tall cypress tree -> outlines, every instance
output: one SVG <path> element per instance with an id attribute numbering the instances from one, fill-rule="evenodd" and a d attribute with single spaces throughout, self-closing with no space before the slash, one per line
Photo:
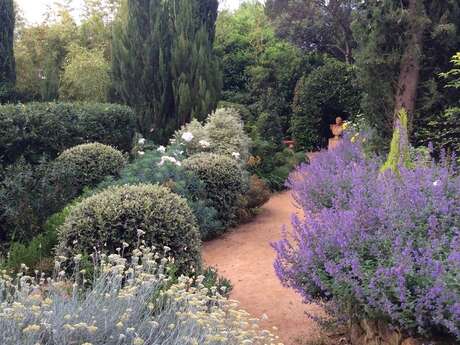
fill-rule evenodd
<path id="1" fill-rule="evenodd" d="M 13 0 L 0 0 L 0 102 L 4 101 L 8 101 L 11 96 L 15 86 L 16 78 L 14 54 L 13 48 L 14 42 L 14 34 L 15 16 Z"/>
<path id="2" fill-rule="evenodd" d="M 206 23 L 197 23 L 193 14 L 197 9 L 190 0 L 176 0 L 172 2 L 176 8 L 172 22 L 175 29 L 171 52 L 171 76 L 177 117 L 179 126 L 195 118 L 202 120 L 216 107 L 221 87 L 221 78 L 217 60 L 214 56 L 208 30 Z"/>
<path id="3" fill-rule="evenodd" d="M 198 13 L 197 18 L 201 19 L 201 23 L 205 25 L 210 41 L 213 42 L 215 35 L 215 26 L 218 14 L 219 0 L 198 0 L 198 4 L 197 9 Z"/>
<path id="4" fill-rule="evenodd" d="M 200 11 L 200 2 L 196 0 L 127 0 L 121 8 L 117 22 L 114 28 L 113 51 L 113 76 L 117 93 L 122 100 L 135 108 L 139 116 L 139 126 L 144 135 L 152 137 L 159 142 L 164 142 L 174 131 L 193 117 L 202 118 L 216 107 L 221 85 L 221 79 L 217 60 L 213 52 L 208 30 L 214 27 L 215 21 L 211 24 L 207 20 L 213 15 L 206 15 L 206 20 L 197 15 Z"/>

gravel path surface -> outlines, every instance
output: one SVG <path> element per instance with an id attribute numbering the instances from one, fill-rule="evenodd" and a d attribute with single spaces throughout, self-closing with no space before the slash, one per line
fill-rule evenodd
<path id="1" fill-rule="evenodd" d="M 217 268 L 220 274 L 230 279 L 234 287 L 230 298 L 240 301 L 241 307 L 256 317 L 260 317 L 264 314 L 268 315 L 268 320 L 264 321 L 262 327 L 269 329 L 275 326 L 278 330 L 273 333 L 280 335 L 280 340 L 286 345 L 302 344 L 302 340 L 314 339 L 320 336 L 320 330 L 316 323 L 306 316 L 305 311 L 316 314 L 321 314 L 321 308 L 316 305 L 307 305 L 302 303 L 301 297 L 292 290 L 283 287 L 276 276 L 273 267 L 275 253 L 269 243 L 278 240 L 281 236 L 281 227 L 285 224 L 289 224 L 291 213 L 300 212 L 294 205 L 289 192 L 285 192 L 273 196 L 269 202 L 262 208 L 261 212 L 252 222 L 239 226 L 232 231 L 217 239 L 204 244 L 203 257 L 206 264 Z"/>

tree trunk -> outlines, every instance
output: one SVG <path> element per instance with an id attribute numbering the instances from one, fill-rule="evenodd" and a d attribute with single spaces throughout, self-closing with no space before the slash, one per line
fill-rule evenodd
<path id="1" fill-rule="evenodd" d="M 402 58 L 398 83 L 395 95 L 395 102 L 394 117 L 396 117 L 400 110 L 404 108 L 407 111 L 409 119 L 409 129 L 413 120 L 417 95 L 417 91 L 420 77 L 421 60 L 423 49 L 423 36 L 426 25 L 426 15 L 424 12 L 424 6 L 421 0 L 410 0 L 408 9 L 410 25 L 409 34 L 409 38 Z"/>

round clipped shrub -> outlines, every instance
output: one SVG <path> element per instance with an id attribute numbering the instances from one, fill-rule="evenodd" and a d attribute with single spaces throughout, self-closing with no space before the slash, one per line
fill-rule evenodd
<path id="1" fill-rule="evenodd" d="M 121 152 L 109 146 L 98 143 L 90 143 L 76 146 L 66 150 L 56 159 L 55 164 L 57 169 L 65 171 L 72 176 L 72 185 L 79 191 L 87 186 L 93 186 L 102 181 L 107 176 L 118 176 L 125 164 L 126 160 Z"/>
<path id="2" fill-rule="evenodd" d="M 237 161 L 229 156 L 210 153 L 201 153 L 184 160 L 183 164 L 185 168 L 195 173 L 201 181 L 205 184 L 205 188 L 208 194 L 208 198 L 212 201 L 214 207 L 218 212 L 219 219 L 226 225 L 231 225 L 235 223 L 235 218 L 240 198 L 247 188 L 246 178 L 242 170 Z"/>
<path id="3" fill-rule="evenodd" d="M 140 241 L 145 240 L 146 245 L 162 249 L 166 246 L 170 248 L 169 254 L 174 258 L 176 267 L 181 273 L 189 272 L 191 267 L 200 268 L 200 249 L 201 243 L 200 234 L 193 214 L 185 199 L 173 193 L 168 189 L 158 185 L 140 184 L 111 187 L 82 201 L 71 210 L 64 223 L 59 230 L 59 244 L 58 251 L 61 255 L 70 256 L 93 253 L 96 249 L 112 253 L 118 248 L 135 247 Z"/>

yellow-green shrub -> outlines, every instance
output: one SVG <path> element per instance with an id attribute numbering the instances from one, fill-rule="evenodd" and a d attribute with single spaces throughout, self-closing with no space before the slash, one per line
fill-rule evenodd
<path id="1" fill-rule="evenodd" d="M 96 249 L 106 252 L 114 252 L 119 248 L 135 247 L 140 241 L 145 240 L 146 245 L 152 245 L 162 250 L 167 246 L 179 272 L 190 271 L 191 267 L 200 267 L 200 248 L 201 244 L 200 235 L 194 216 L 186 201 L 166 188 L 157 185 L 141 184 L 111 187 L 84 200 L 74 207 L 59 230 L 59 243 L 58 253 L 67 256 L 73 256 L 77 254 L 92 254 Z"/>

